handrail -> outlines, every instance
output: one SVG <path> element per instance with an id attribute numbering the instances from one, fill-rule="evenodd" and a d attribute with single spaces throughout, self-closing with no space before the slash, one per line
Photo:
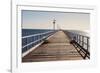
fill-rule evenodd
<path id="1" fill-rule="evenodd" d="M 68 34 L 69 39 L 70 37 L 71 43 L 71 44 L 75 45 L 74 46 L 80 54 L 83 58 L 84 59 L 85 59 L 87 58 L 85 57 L 90 58 L 90 54 L 89 49 L 90 48 L 89 41 L 90 37 L 78 34 L 79 33 L 68 32 L 70 31 L 63 31 L 67 34 Z M 80 53 L 82 52 L 86 55 L 82 56 L 84 55 Z M 80 50 L 77 49 L 78 47 Z"/>
<path id="2" fill-rule="evenodd" d="M 56 32 L 56 31 L 48 31 L 48 32 L 44 32 L 44 33 L 32 34 L 32 35 L 24 36 L 22 37 L 22 44 L 24 44 L 24 45 L 22 46 L 22 52 L 23 52 L 23 50 L 27 50 L 30 49 L 29 47 L 31 46 L 32 47 L 32 46 L 35 46 L 36 44 L 38 44 L 43 41 L 44 39 L 48 38 L 50 36 L 55 33 L 54 32 Z M 25 44 L 24 42 L 26 42 Z M 30 41 L 30 40 L 32 40 Z M 27 48 L 28 47 L 28 48 Z"/>
<path id="3" fill-rule="evenodd" d="M 22 48 L 28 47 L 27 46 L 37 42 L 38 41 L 39 41 L 46 38 L 45 35 L 44 37 L 37 40 L 29 43 L 23 46 Z"/>
<path id="4" fill-rule="evenodd" d="M 27 36 L 23 36 L 22 39 L 25 38 L 36 36 L 44 34 L 51 32 L 52 32 L 54 31 L 49 31 L 47 32 L 41 33 L 29 35 Z"/>

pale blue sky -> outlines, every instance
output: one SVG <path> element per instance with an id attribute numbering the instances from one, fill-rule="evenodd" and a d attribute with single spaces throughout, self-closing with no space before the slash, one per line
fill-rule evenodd
<path id="1" fill-rule="evenodd" d="M 89 29 L 90 21 L 90 14 L 86 13 L 79 13 L 65 12 L 54 12 L 40 11 L 27 10 L 23 10 L 22 13 L 22 28 L 35 29 L 52 29 L 53 25 L 52 23 L 54 18 L 55 20 L 56 18 L 56 24 L 58 24 L 61 28 L 66 29 L 75 29 L 82 30 L 80 29 L 87 30 Z"/>

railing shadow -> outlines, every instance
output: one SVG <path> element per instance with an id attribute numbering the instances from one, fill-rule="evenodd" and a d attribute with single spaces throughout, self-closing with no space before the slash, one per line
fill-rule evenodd
<path id="1" fill-rule="evenodd" d="M 89 39 L 91 39 L 87 36 L 82 35 L 71 32 L 67 31 L 64 31 L 65 34 L 67 34 L 70 40 L 70 45 L 71 43 L 82 57 L 84 59 L 88 59 L 86 58 L 90 59 L 90 55 L 89 48 L 90 50 Z"/>

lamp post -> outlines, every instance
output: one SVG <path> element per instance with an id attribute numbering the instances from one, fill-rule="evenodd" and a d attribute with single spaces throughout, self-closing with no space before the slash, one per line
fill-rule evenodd
<path id="1" fill-rule="evenodd" d="M 56 20 L 54 18 L 53 23 L 53 28 L 55 31 L 55 26 Z"/>

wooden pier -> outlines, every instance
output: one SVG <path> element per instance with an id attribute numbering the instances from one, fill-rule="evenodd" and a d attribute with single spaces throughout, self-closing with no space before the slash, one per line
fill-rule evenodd
<path id="1" fill-rule="evenodd" d="M 22 58 L 22 62 L 34 62 L 49 61 L 53 61 L 68 60 L 82 60 L 83 59 L 81 55 L 80 55 L 72 44 L 70 44 L 70 40 L 66 34 L 62 31 L 59 31 L 57 32 L 49 38 L 44 41 L 44 43 L 28 54 Z"/>

